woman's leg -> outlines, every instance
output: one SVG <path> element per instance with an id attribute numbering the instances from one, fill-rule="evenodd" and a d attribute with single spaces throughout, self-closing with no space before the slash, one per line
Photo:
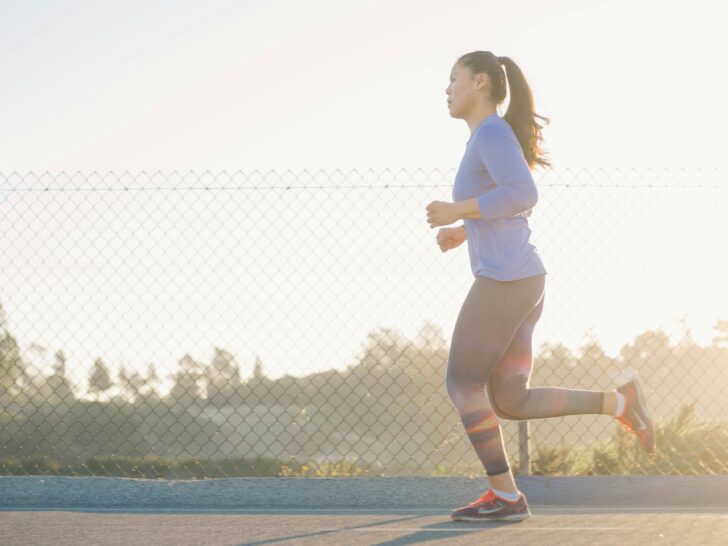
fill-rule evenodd
<path id="1" fill-rule="evenodd" d="M 545 274 L 514 281 L 505 282 L 477 276 L 467 296 L 457 319 L 449 352 L 446 379 L 447 392 L 454 403 L 470 440 L 488 475 L 499 475 L 510 471 L 497 416 L 485 392 L 485 384 L 494 368 L 503 357 L 520 325 L 540 300 L 544 292 Z"/>
<path id="2" fill-rule="evenodd" d="M 518 329 L 510 345 L 503 356 L 494 368 L 487 383 L 489 397 L 498 416 L 512 420 L 520 420 L 582 414 L 603 414 L 604 396 L 612 394 L 599 391 L 581 390 L 553 387 L 528 388 L 533 363 L 532 350 L 532 336 L 534 328 L 541 315 L 545 294 L 529 314 Z"/>

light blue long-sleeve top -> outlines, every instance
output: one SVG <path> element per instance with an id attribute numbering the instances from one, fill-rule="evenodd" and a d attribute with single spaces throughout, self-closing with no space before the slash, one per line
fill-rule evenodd
<path id="1" fill-rule="evenodd" d="M 455 178 L 452 194 L 453 202 L 476 198 L 482 219 L 464 219 L 468 249 L 472 271 L 475 276 L 483 276 L 502 281 L 509 281 L 547 273 L 535 246 L 529 242 L 531 231 L 527 219 L 538 200 L 538 192 L 517 138 L 508 122 L 495 113 L 485 118 L 475 129 L 466 144 L 466 149 Z"/>

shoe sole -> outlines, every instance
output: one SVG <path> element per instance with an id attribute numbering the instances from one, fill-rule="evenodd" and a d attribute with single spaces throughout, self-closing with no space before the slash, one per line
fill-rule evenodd
<path id="1" fill-rule="evenodd" d="M 451 516 L 452 521 L 472 521 L 476 522 L 483 521 L 521 521 L 526 519 L 530 517 L 532 513 L 524 513 L 520 514 L 515 514 L 507 515 L 499 517 L 484 517 L 462 516 Z"/>
<path id="2" fill-rule="evenodd" d="M 652 449 L 647 449 L 647 452 L 651 454 L 655 451 L 654 433 L 654 429 L 651 418 L 647 414 L 646 407 L 646 401 L 640 384 L 637 378 L 633 378 L 633 382 L 637 396 L 639 407 L 640 418 L 647 427 L 647 432 L 652 439 Z"/>

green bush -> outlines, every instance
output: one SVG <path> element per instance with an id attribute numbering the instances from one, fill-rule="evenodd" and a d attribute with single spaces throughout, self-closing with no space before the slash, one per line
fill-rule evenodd
<path id="1" fill-rule="evenodd" d="M 553 446 L 546 444 L 531 446 L 531 475 L 558 476 L 628 474 L 648 474 L 653 475 L 724 474 L 728 468 L 728 423 L 703 424 L 696 420 L 694 403 L 680 407 L 672 419 L 656 424 L 657 453 L 651 458 L 639 448 L 636 437 L 617 425 L 610 440 L 595 442 L 588 446 L 574 446 L 564 443 Z M 75 459 L 70 452 L 58 448 L 67 446 L 60 438 L 53 437 L 43 445 L 49 447 L 49 454 L 25 453 L 0 459 L 0 475 L 46 475 L 111 476 L 145 478 L 184 479 L 247 476 L 379 476 L 416 475 L 420 469 L 417 464 L 378 461 L 370 464 L 344 458 L 320 461 L 277 460 L 270 458 L 243 458 L 202 459 L 169 455 L 165 456 L 101 455 Z M 440 463 L 429 473 L 433 476 L 484 475 L 480 467 L 457 460 L 450 464 Z M 514 475 L 519 475 L 519 468 L 513 464 Z"/>

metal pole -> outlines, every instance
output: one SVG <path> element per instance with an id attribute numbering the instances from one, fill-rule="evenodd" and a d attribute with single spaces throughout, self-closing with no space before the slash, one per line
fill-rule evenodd
<path id="1" fill-rule="evenodd" d="M 519 471 L 521 476 L 527 476 L 531 473 L 530 469 L 529 436 L 530 428 L 528 420 L 518 420 L 518 427 L 519 449 Z"/>

